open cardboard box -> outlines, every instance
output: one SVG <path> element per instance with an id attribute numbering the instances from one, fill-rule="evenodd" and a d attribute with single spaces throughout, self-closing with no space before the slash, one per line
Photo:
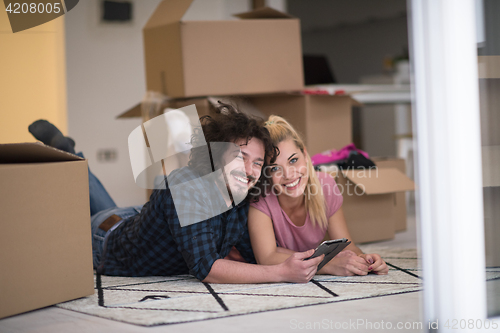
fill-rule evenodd
<path id="1" fill-rule="evenodd" d="M 193 0 L 164 0 L 158 6 L 143 29 L 147 90 L 159 92 L 171 97 L 184 97 L 220 95 L 251 94 L 303 89 L 304 83 L 299 19 L 266 7 L 238 15 L 239 20 L 216 21 L 188 21 L 182 20 Z"/>
<path id="2" fill-rule="evenodd" d="M 395 226 L 398 215 L 393 212 L 397 210 L 396 199 L 396 195 L 400 192 L 414 190 L 415 186 L 414 182 L 410 179 L 402 172 L 395 168 L 372 168 L 374 169 L 348 170 L 341 170 L 331 173 L 335 178 L 338 186 L 343 195 L 344 201 L 342 205 L 348 227 L 353 241 L 357 243 L 364 243 L 385 240 L 394 238 L 395 234 Z"/>
<path id="3" fill-rule="evenodd" d="M 394 217 L 394 230 L 397 232 L 405 231 L 407 228 L 407 217 L 406 196 L 406 192 L 397 192 L 395 196 L 394 206 L 392 210 Z M 400 158 L 373 157 L 372 157 L 371 160 L 376 164 L 378 168 L 396 168 L 404 174 L 406 174 L 406 164 L 404 159 Z"/>
<path id="4" fill-rule="evenodd" d="M 93 294 L 94 290 L 92 259 L 87 161 L 77 156 L 37 143 L 26 143 L 22 144 L 0 144 L 0 178 L 2 182 L 0 189 L 0 209 L 2 213 L 0 239 L 0 318 L 28 311 Z"/>
<path id="5" fill-rule="evenodd" d="M 269 94 L 242 96 L 204 97 L 185 99 L 170 99 L 159 109 L 162 114 L 165 108 L 178 108 L 192 104 L 196 105 L 199 116 L 210 114 L 210 104 L 216 104 L 218 100 L 235 104 L 239 106 L 243 112 L 255 115 L 265 119 L 272 114 L 284 117 L 301 135 L 311 156 L 326 150 L 339 149 L 351 143 L 353 138 L 352 129 L 352 107 L 361 105 L 349 95 L 313 95 L 294 93 Z M 137 104 L 116 118 L 141 117 L 141 105 Z M 152 118 L 156 115 L 148 115 Z"/>

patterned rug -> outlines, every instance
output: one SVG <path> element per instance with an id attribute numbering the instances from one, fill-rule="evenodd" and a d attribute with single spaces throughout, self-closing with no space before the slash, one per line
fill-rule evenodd
<path id="1" fill-rule="evenodd" d="M 203 283 L 189 275 L 166 277 L 143 277 L 139 278 L 95 276 L 95 295 L 59 304 L 58 307 L 127 323 L 145 326 L 152 326 L 188 322 L 297 307 L 413 292 L 421 290 L 420 266 L 414 249 L 375 248 L 363 247 L 364 251 L 373 251 L 381 255 L 390 267 L 389 274 L 384 276 L 375 275 L 348 277 L 318 275 L 310 282 L 306 284 L 280 283 L 256 284 L 215 284 Z M 500 278 L 500 272 L 493 272 L 496 276 Z"/>

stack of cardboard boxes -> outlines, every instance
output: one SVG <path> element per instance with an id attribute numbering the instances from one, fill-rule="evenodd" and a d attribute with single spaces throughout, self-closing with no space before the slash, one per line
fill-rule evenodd
<path id="1" fill-rule="evenodd" d="M 348 95 L 304 95 L 300 23 L 298 19 L 270 8 L 262 8 L 238 15 L 239 20 L 221 21 L 184 21 L 183 17 L 188 10 L 192 0 L 162 1 L 143 29 L 147 91 L 159 92 L 169 97 L 159 112 L 168 107 L 175 109 L 195 103 L 200 117 L 210 113 L 210 104 L 221 99 L 238 99 L 245 104 L 244 111 L 252 109 L 264 117 L 274 114 L 284 117 L 297 129 L 304 139 L 310 156 L 332 148 L 339 149 L 352 142 L 352 106 L 360 104 Z M 338 183 L 352 182 L 367 189 L 363 196 L 345 194 L 344 211 L 354 242 L 367 242 L 393 238 L 395 230 L 406 230 L 406 205 L 403 191 L 412 190 L 414 185 L 404 174 L 404 160 L 388 160 L 381 162 L 384 169 L 367 177 L 356 177 L 355 173 L 338 173 Z M 137 105 L 119 117 L 141 117 L 141 106 Z M 148 114 L 143 120 L 149 119 L 155 115 Z"/>

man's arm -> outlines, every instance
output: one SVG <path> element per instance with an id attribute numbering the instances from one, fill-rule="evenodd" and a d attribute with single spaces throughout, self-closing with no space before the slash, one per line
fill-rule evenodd
<path id="1" fill-rule="evenodd" d="M 323 256 L 308 260 L 302 260 L 313 255 L 314 250 L 310 250 L 305 252 L 298 252 L 291 255 L 287 260 L 280 264 L 276 265 L 260 265 L 250 264 L 224 259 L 219 259 L 214 262 L 208 275 L 202 282 L 215 283 L 255 283 L 278 282 L 290 282 L 305 283 L 311 280 L 316 273 L 318 264 L 323 260 Z"/>

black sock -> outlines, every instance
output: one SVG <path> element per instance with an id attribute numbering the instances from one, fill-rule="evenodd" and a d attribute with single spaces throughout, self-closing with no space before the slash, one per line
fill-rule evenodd
<path id="1" fill-rule="evenodd" d="M 56 148 L 70 153 L 75 154 L 74 145 L 75 145 L 74 141 L 70 138 L 64 136 L 56 126 L 45 120 L 37 120 L 28 127 L 29 132 L 38 140 L 42 141 L 45 144 Z"/>
<path id="2" fill-rule="evenodd" d="M 74 142 L 71 138 L 65 137 L 62 135 L 56 135 L 51 141 L 49 145 L 53 147 L 70 153 L 75 154 L 74 146 Z"/>

